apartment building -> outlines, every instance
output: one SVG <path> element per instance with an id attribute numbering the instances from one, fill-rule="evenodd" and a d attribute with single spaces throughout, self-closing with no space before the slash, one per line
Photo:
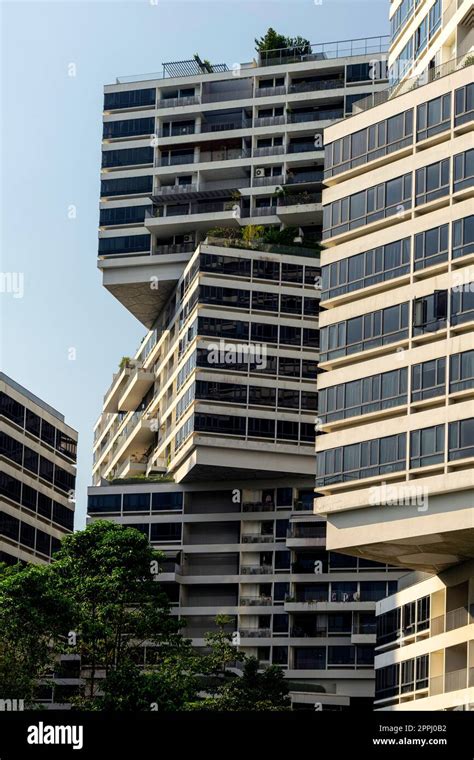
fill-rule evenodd
<path id="1" fill-rule="evenodd" d="M 74 494 L 77 434 L 64 420 L 64 416 L 26 389 L 4 374 L 0 372 L 0 563 L 13 564 L 20 562 L 47 563 L 60 546 L 61 539 L 73 530 L 75 498 Z"/>
<path id="2" fill-rule="evenodd" d="M 324 210 L 320 328 L 319 405 L 323 435 L 317 437 L 318 466 L 316 512 L 327 517 L 328 549 L 406 567 L 433 576 L 407 587 L 379 605 L 381 633 L 377 650 L 377 704 L 392 709 L 456 709 L 471 704 L 473 651 L 471 562 L 474 550 L 474 500 L 472 458 L 474 454 L 473 392 L 474 248 L 474 166 L 473 1 L 443 2 L 391 3 L 392 41 L 389 59 L 392 82 L 387 92 L 358 105 L 355 116 L 326 129 Z M 399 70 L 400 46 L 411 39 L 406 68 Z M 421 28 L 426 45 L 416 45 Z"/>
<path id="3" fill-rule="evenodd" d="M 89 490 L 89 520 L 103 517 L 140 528 L 167 557 L 160 580 L 167 588 L 175 613 L 186 620 L 186 631 L 197 647 L 205 646 L 205 633 L 214 629 L 216 614 L 228 614 L 237 650 L 255 655 L 261 663 L 281 664 L 290 682 L 295 708 L 339 709 L 373 702 L 374 685 L 375 602 L 393 591 L 400 572 L 384 564 L 327 553 L 325 546 L 325 520 L 312 514 L 319 335 L 318 327 L 324 126 L 350 113 L 354 102 L 386 87 L 386 78 L 373 80 L 373 60 L 385 57 L 387 40 L 380 38 L 263 52 L 256 61 L 231 67 L 195 60 L 163 64 L 163 73 L 144 79 L 124 78 L 105 88 L 99 255 L 104 285 L 149 331 L 132 357 L 124 357 L 104 398 L 103 412 L 95 428 L 93 485 Z"/>

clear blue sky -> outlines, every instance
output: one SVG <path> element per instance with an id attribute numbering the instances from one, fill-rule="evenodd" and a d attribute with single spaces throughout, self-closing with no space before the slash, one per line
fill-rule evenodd
<path id="1" fill-rule="evenodd" d="M 102 398 L 122 355 L 132 354 L 144 333 L 144 328 L 102 287 L 96 264 L 102 97 L 103 84 L 115 82 L 115 76 L 160 71 L 162 62 L 190 58 L 196 52 L 213 62 L 231 64 L 253 59 L 255 37 L 263 35 L 269 26 L 289 36 L 303 35 L 315 43 L 387 34 L 389 0 L 297 0 L 152 0 L 84 2 L 0 1 L 1 22 L 1 169 L 1 271 L 24 274 L 24 297 L 15 299 L 12 293 L 0 293 L 1 321 L 1 369 L 66 415 L 67 422 L 79 431 L 79 449 L 76 527 L 84 526 L 87 486 L 90 482 L 93 425 L 100 411 Z M 75 65 L 77 76 L 69 77 L 70 63 Z M 70 207 L 75 206 L 75 218 L 70 218 Z"/>

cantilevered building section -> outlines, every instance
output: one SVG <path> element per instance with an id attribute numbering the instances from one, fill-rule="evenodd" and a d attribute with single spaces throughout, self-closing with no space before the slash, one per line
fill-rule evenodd
<path id="1" fill-rule="evenodd" d="M 326 146 L 322 269 L 320 374 L 318 378 L 319 404 L 323 435 L 317 438 L 318 463 L 316 513 L 327 517 L 328 548 L 409 568 L 435 577 L 410 587 L 380 605 L 378 705 L 398 709 L 450 709 L 473 703 L 474 635 L 471 615 L 474 598 L 474 579 L 470 562 L 474 555 L 474 429 L 473 408 L 474 376 L 474 288 L 472 264 L 474 257 L 474 167 L 473 0 L 391 3 L 393 40 L 389 58 L 392 86 L 385 94 L 357 104 L 358 114 L 325 130 Z"/>
<path id="2" fill-rule="evenodd" d="M 323 127 L 351 112 L 354 101 L 387 87 L 387 81 L 372 79 L 373 59 L 385 56 L 386 40 L 380 38 L 315 46 L 304 51 L 268 51 L 260 60 L 231 68 L 189 61 L 164 65 L 163 76 L 106 86 L 99 261 L 105 285 L 149 330 L 136 354 L 124 360 L 105 396 L 103 411 L 95 430 L 93 484 L 89 494 L 89 518 L 105 517 L 140 528 L 168 556 L 161 579 L 168 589 L 175 613 L 186 619 L 186 632 L 200 648 L 218 613 L 229 614 L 237 646 L 264 663 L 281 664 L 291 682 L 295 707 L 342 709 L 352 702 L 370 703 L 373 696 L 373 647 L 375 639 L 375 602 L 393 591 L 400 572 L 375 562 L 345 557 L 325 551 L 325 520 L 312 515 L 314 480 L 314 426 L 317 413 L 316 375 L 319 356 L 319 255 L 322 223 Z"/>
<path id="3" fill-rule="evenodd" d="M 61 539 L 73 530 L 75 497 L 74 492 L 75 485 L 77 434 L 65 421 L 63 415 L 4 374 L 0 372 L 0 561 L 9 564 L 20 562 L 47 563 L 60 547 Z"/>

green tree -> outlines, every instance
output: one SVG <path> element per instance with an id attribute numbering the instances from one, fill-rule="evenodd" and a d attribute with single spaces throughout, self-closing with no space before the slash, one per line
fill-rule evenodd
<path id="1" fill-rule="evenodd" d="M 179 648 L 182 642 L 181 623 L 170 615 L 169 600 L 155 580 L 153 572 L 158 571 L 161 555 L 151 548 L 146 537 L 139 531 L 106 521 L 96 521 L 81 531 L 66 537 L 50 569 L 59 592 L 73 599 L 73 626 L 78 638 L 74 648 L 81 656 L 82 663 L 87 669 L 85 697 L 94 700 L 97 690 L 97 670 L 105 671 L 106 680 L 111 673 L 139 660 L 143 652 L 144 643 L 166 647 L 169 652 L 175 644 Z"/>
<path id="2" fill-rule="evenodd" d="M 12 567 L 3 566 L 0 571 L 0 699 L 24 699 L 26 705 L 31 704 L 37 682 L 52 668 L 57 650 L 51 643 L 60 641 L 67 633 L 72 622 L 72 606 L 67 595 L 59 593 L 52 580 L 49 566 L 28 565 L 24 566 L 19 564 Z"/>
<path id="3" fill-rule="evenodd" d="M 260 53 L 278 49 L 282 49 L 287 47 L 288 39 L 286 36 L 277 33 L 271 26 L 267 31 L 265 35 L 258 39 L 255 39 L 255 50 Z"/>
<path id="4" fill-rule="evenodd" d="M 288 687 L 281 669 L 277 666 L 270 666 L 259 672 L 258 661 L 254 658 L 246 658 L 244 663 L 242 676 L 228 679 L 218 686 L 214 694 L 205 698 L 199 705 L 200 709 L 214 711 L 265 711 L 288 710 L 290 706 Z"/>

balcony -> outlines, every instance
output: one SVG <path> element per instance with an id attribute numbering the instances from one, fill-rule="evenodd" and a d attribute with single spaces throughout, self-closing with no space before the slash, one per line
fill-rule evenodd
<path id="1" fill-rule="evenodd" d="M 263 187 L 281 185 L 284 181 L 284 175 L 273 175 L 275 176 L 258 177 L 254 177 L 253 182 L 253 187 Z"/>
<path id="2" fill-rule="evenodd" d="M 197 184 L 191 184 L 181 185 L 163 185 L 155 189 L 154 196 L 159 197 L 167 198 L 176 197 L 178 198 L 189 193 L 197 192 L 198 188 Z"/>
<path id="3" fill-rule="evenodd" d="M 243 575 L 251 575 L 272 574 L 274 571 L 272 566 L 266 565 L 246 565 L 241 567 L 240 572 Z"/>
<path id="4" fill-rule="evenodd" d="M 261 87 L 255 90 L 255 97 L 261 97 L 278 96 L 285 95 L 287 91 L 286 85 L 279 85 L 281 86 L 267 87 Z"/>
<path id="5" fill-rule="evenodd" d="M 280 155 L 285 154 L 285 149 L 283 145 L 278 145 L 276 146 L 271 146 L 258 148 L 254 148 L 253 153 L 253 158 L 269 156 Z"/>
<path id="6" fill-rule="evenodd" d="M 111 385 L 104 396 L 103 413 L 116 413 L 119 409 L 118 402 L 123 392 L 124 386 L 133 370 L 132 366 L 124 366 L 119 372 L 114 374 Z"/>
<path id="7" fill-rule="evenodd" d="M 250 157 L 250 152 L 243 148 L 223 148 L 211 151 L 201 151 L 199 158 L 200 163 L 225 161 L 245 159 Z"/>
<path id="8" fill-rule="evenodd" d="M 273 606 L 273 601 L 271 596 L 252 596 L 248 597 L 244 596 L 240 596 L 240 606 Z"/>
<path id="9" fill-rule="evenodd" d="M 239 632 L 242 638 L 270 638 L 272 635 L 271 629 L 265 628 L 239 628 Z"/>
<path id="10" fill-rule="evenodd" d="M 272 503 L 257 501 L 259 502 L 244 502 L 242 505 L 242 512 L 250 512 L 275 511 L 276 508 L 274 504 Z"/>
<path id="11" fill-rule="evenodd" d="M 147 466 L 147 458 L 143 457 L 135 457 L 131 456 L 126 459 L 120 467 L 118 467 L 113 476 L 117 479 L 122 479 L 145 473 Z"/>
<path id="12" fill-rule="evenodd" d="M 212 202 L 190 202 L 177 206 L 156 206 L 145 214 L 145 226 L 151 231 L 160 231 L 161 233 L 172 232 L 176 229 L 176 217 L 180 218 L 179 226 L 182 231 L 208 228 L 210 223 L 224 222 L 229 225 L 238 226 L 238 217 L 234 216 L 235 201 L 214 201 Z"/>
<path id="13" fill-rule="evenodd" d="M 307 183 L 322 182 L 323 180 L 323 171 L 306 171 L 308 172 L 288 173 L 284 182 L 286 185 L 290 185 Z"/>
<path id="14" fill-rule="evenodd" d="M 430 696 L 466 689 L 474 686 L 474 668 L 471 667 L 447 672 L 443 675 L 433 677 L 429 679 L 429 692 Z"/>
<path id="15" fill-rule="evenodd" d="M 284 115 L 277 115 L 279 116 L 263 117 L 256 117 L 254 120 L 254 127 L 264 127 L 282 125 L 286 124 L 286 120 Z"/>
<path id="16" fill-rule="evenodd" d="M 335 109 L 335 110 L 304 112 L 299 113 L 289 112 L 288 115 L 288 124 L 294 124 L 319 121 L 332 121 L 344 118 L 344 113 L 343 109 Z"/>
<path id="17" fill-rule="evenodd" d="M 150 389 L 154 381 L 154 373 L 137 366 L 130 374 L 122 394 L 118 401 L 118 407 L 120 411 L 134 411 L 137 407 L 147 391 Z"/>
<path id="18" fill-rule="evenodd" d="M 278 199 L 277 213 L 281 220 L 289 224 L 301 224 L 305 222 L 314 223 L 318 221 L 322 224 L 322 192 L 316 192 L 303 191 L 299 193 L 289 193 Z"/>
<path id="19" fill-rule="evenodd" d="M 296 154 L 304 152 L 311 152 L 319 150 L 323 150 L 316 148 L 314 142 L 296 143 L 290 144 L 287 149 L 287 154 Z"/>
<path id="20" fill-rule="evenodd" d="M 163 98 L 158 100 L 156 104 L 156 108 L 172 108 L 188 106 L 195 105 L 199 104 L 201 101 L 200 97 L 196 95 L 192 96 L 173 98 Z"/>
<path id="21" fill-rule="evenodd" d="M 253 543 L 259 544 L 262 543 L 272 543 L 275 541 L 275 537 L 273 535 L 263 534 L 247 534 L 241 536 L 241 542 L 246 544 Z"/>
<path id="22" fill-rule="evenodd" d="M 326 542 L 325 528 L 322 529 L 316 526 L 304 526 L 295 524 L 288 529 L 286 544 L 288 548 L 292 548 L 309 546 L 316 547 L 324 547 Z"/>
<path id="23" fill-rule="evenodd" d="M 294 84 L 290 84 L 288 88 L 288 94 L 304 93 L 309 92 L 327 90 L 340 88 L 344 87 L 344 78 L 338 78 L 336 79 L 330 79 L 319 81 L 298 82 Z"/>
<path id="24" fill-rule="evenodd" d="M 201 124 L 200 133 L 212 134 L 218 132 L 228 131 L 251 128 L 252 124 L 252 119 L 244 119 L 242 120 L 236 121 L 208 123 L 205 122 Z"/>
<path id="25" fill-rule="evenodd" d="M 319 43 L 302 46 L 278 49 L 261 52 L 259 56 L 259 65 L 266 66 L 287 65 L 293 63 L 328 60 L 332 59 L 379 54 L 388 52 L 391 37 L 385 36 L 363 38 L 325 43 Z"/>

